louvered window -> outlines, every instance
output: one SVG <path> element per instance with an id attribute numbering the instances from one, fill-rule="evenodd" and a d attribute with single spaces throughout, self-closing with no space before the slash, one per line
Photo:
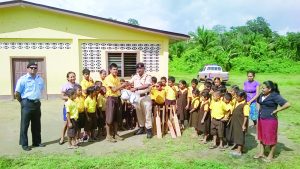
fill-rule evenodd
<path id="1" fill-rule="evenodd" d="M 114 63 L 118 65 L 118 76 L 121 77 L 129 77 L 136 73 L 136 68 L 135 68 L 137 61 L 137 54 L 135 53 L 108 53 L 108 65 L 111 65 L 109 64 Z"/>

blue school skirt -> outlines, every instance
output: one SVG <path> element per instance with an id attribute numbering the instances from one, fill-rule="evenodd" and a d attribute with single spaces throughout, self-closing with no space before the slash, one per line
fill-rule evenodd
<path id="1" fill-rule="evenodd" d="M 258 118 L 258 112 L 256 106 L 256 102 L 252 102 L 250 105 L 250 109 L 249 118 L 252 120 L 257 120 Z"/>

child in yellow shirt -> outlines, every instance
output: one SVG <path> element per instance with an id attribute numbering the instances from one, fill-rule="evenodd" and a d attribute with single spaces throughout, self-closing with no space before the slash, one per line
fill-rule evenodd
<path id="1" fill-rule="evenodd" d="M 167 85 L 167 78 L 163 76 L 162 78 L 161 76 L 161 80 L 160 80 L 162 84 L 162 88 L 164 89 Z"/>
<path id="2" fill-rule="evenodd" d="M 235 105 L 237 101 L 236 102 L 237 93 L 240 89 L 239 88 L 237 85 L 233 85 L 233 87 L 232 85 L 228 92 L 232 95 L 232 99 L 231 104 L 234 108 L 235 106 Z"/>
<path id="3" fill-rule="evenodd" d="M 105 136 L 105 117 L 106 103 L 105 90 L 106 90 L 104 86 L 102 86 L 101 85 L 100 90 L 97 95 L 97 103 L 98 107 L 97 105 L 98 122 L 98 132 L 97 137 L 101 136 L 100 135 L 100 132 L 102 132 L 102 136 Z"/>
<path id="4" fill-rule="evenodd" d="M 165 105 L 172 108 L 174 114 L 176 111 L 176 102 L 177 94 L 179 90 L 177 86 L 175 86 L 175 77 L 171 76 L 170 76 L 168 80 L 168 86 L 165 87 L 166 95 Z"/>
<path id="5" fill-rule="evenodd" d="M 211 119 L 210 116 L 209 103 L 210 95 L 208 90 L 202 90 L 205 91 L 201 93 L 202 99 L 200 108 L 199 113 L 198 127 L 198 131 L 202 132 L 203 134 L 203 138 L 201 143 L 206 144 L 207 142 L 208 135 L 210 134 L 210 123 Z"/>
<path id="6" fill-rule="evenodd" d="M 97 116 L 96 112 L 97 104 L 96 98 L 97 94 L 94 86 L 87 88 L 87 97 L 85 100 L 84 104 L 86 116 L 86 120 L 84 129 L 87 133 L 88 137 L 88 141 L 93 141 L 95 140 L 95 136 L 94 132 L 97 127 Z"/>
<path id="7" fill-rule="evenodd" d="M 160 82 L 158 82 L 155 87 L 157 88 L 153 89 L 152 88 L 153 96 L 154 106 L 158 105 L 159 106 L 163 106 L 165 103 L 166 96 L 166 92 L 163 88 L 163 84 Z"/>
<path id="8" fill-rule="evenodd" d="M 67 114 L 67 120 L 68 124 L 67 128 L 68 142 L 69 143 L 68 148 L 71 149 L 78 148 L 77 143 L 77 125 L 78 113 L 78 109 L 76 104 L 74 101 L 76 97 L 76 92 L 75 90 L 71 88 L 66 91 L 66 96 L 67 94 L 68 98 L 67 102 L 65 102 L 65 106 Z"/>
<path id="9" fill-rule="evenodd" d="M 74 88 L 76 91 L 76 96 L 75 100 L 74 100 L 77 106 L 78 110 L 78 121 L 77 119 L 78 129 L 77 138 L 79 139 L 80 137 L 81 129 L 84 128 L 86 119 L 84 105 L 85 98 L 82 94 L 82 89 L 80 85 L 75 85 Z M 85 132 L 84 135 L 85 137 Z"/>
<path id="10" fill-rule="evenodd" d="M 157 78 L 153 76 L 152 78 L 151 76 L 151 82 L 150 93 L 150 97 L 153 103 L 154 101 L 154 92 L 156 89 L 157 82 Z M 154 110 L 153 108 L 152 110 Z"/>
<path id="11" fill-rule="evenodd" d="M 188 106 L 187 105 L 187 97 L 188 93 L 187 84 L 185 80 L 180 80 L 179 83 L 178 88 L 179 86 L 179 90 L 177 98 L 177 106 L 176 104 L 177 109 L 176 113 L 178 117 L 179 121 L 180 119 L 180 123 L 182 130 L 184 127 L 184 121 L 187 115 Z"/>
<path id="12" fill-rule="evenodd" d="M 211 112 L 211 119 L 212 117 L 211 124 L 211 133 L 213 136 L 213 145 L 209 148 L 212 149 L 217 148 L 217 139 L 218 137 L 220 141 L 219 148 L 222 150 L 224 150 L 223 142 L 224 134 L 224 123 L 223 121 L 224 119 L 225 121 L 227 112 L 230 111 L 230 107 L 229 103 L 228 105 L 221 100 L 221 93 L 218 91 L 217 91 L 213 93 L 213 101 L 212 101 L 210 106 Z"/>
<path id="13" fill-rule="evenodd" d="M 82 88 L 83 93 L 83 97 L 84 95 L 86 98 L 87 94 L 87 90 L 86 92 L 87 88 L 88 88 L 94 85 L 93 79 L 90 77 L 90 70 L 85 68 L 84 70 L 83 68 L 82 75 L 83 73 L 83 78 L 80 84 Z"/>
<path id="14" fill-rule="evenodd" d="M 225 112 L 224 113 L 224 118 L 222 120 L 224 124 L 224 141 L 226 141 L 225 146 L 226 148 L 231 144 L 229 140 L 227 138 L 228 134 L 229 136 L 228 130 L 229 132 L 229 124 L 231 120 L 230 120 L 232 109 L 233 111 L 232 100 L 232 95 L 229 93 L 225 93 L 223 97 L 223 101 L 230 109 L 229 111 Z"/>
<path id="15" fill-rule="evenodd" d="M 248 118 L 250 110 L 250 106 L 247 104 L 246 100 L 247 96 L 245 92 L 246 91 L 238 91 L 237 94 L 237 103 L 232 113 L 232 121 L 229 128 L 230 128 L 231 137 L 230 140 L 237 146 L 232 148 L 237 148 L 236 150 L 231 152 L 231 154 L 236 156 L 240 156 L 242 155 L 242 151 L 245 144 L 245 134 L 247 126 Z"/>
<path id="16" fill-rule="evenodd" d="M 199 136 L 198 135 L 198 131 L 197 129 L 199 116 L 200 100 L 200 91 L 197 89 L 195 89 L 192 91 L 192 95 L 191 110 L 189 111 L 190 115 L 190 119 L 189 121 L 190 127 L 193 127 L 195 131 L 194 135 L 193 133 L 193 137 Z"/>
<path id="17" fill-rule="evenodd" d="M 186 108 L 187 110 L 190 109 L 191 103 L 193 98 L 192 91 L 198 88 L 198 80 L 196 79 L 192 79 L 191 82 L 191 86 L 188 87 L 187 105 Z M 189 121 L 190 117 L 189 118 L 190 114 L 188 112 L 187 114 L 188 117 L 187 118 Z"/>

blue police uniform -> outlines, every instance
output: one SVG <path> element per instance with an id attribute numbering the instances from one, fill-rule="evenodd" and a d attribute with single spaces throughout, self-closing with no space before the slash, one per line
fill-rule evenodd
<path id="1" fill-rule="evenodd" d="M 19 144 L 23 146 L 28 146 L 28 138 L 27 133 L 29 126 L 29 125 L 31 121 L 32 140 L 33 144 L 31 145 L 36 146 L 37 146 L 41 144 L 41 124 L 40 120 L 41 116 L 41 111 L 40 107 L 41 105 L 40 100 L 42 92 L 44 88 L 44 82 L 42 78 L 38 75 L 37 74 L 34 78 L 29 74 L 25 74 L 27 75 L 24 75 L 18 79 L 15 91 L 21 94 L 21 118 L 20 135 L 20 139 Z"/>

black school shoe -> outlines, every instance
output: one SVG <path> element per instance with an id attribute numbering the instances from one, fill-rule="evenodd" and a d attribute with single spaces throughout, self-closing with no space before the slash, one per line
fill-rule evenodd
<path id="1" fill-rule="evenodd" d="M 30 151 L 32 149 L 30 147 L 26 146 L 22 146 L 22 149 L 25 151 Z"/>
<path id="2" fill-rule="evenodd" d="M 46 145 L 41 143 L 39 144 L 34 144 L 31 146 L 36 147 L 45 147 Z"/>
<path id="3" fill-rule="evenodd" d="M 145 134 L 145 127 L 140 127 L 135 133 L 135 135 L 138 135 Z"/>
<path id="4" fill-rule="evenodd" d="M 147 129 L 147 138 L 149 139 L 153 137 L 152 131 L 151 127 L 150 129 Z"/>

